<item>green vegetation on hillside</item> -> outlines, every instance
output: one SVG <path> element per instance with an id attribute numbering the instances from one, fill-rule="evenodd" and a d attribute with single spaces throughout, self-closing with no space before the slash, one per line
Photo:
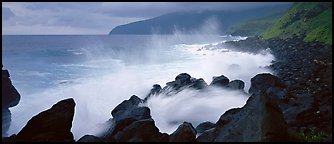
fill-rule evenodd
<path id="1" fill-rule="evenodd" d="M 328 135 L 328 134 L 322 131 L 321 131 L 314 127 L 312 127 L 308 129 L 308 133 L 306 133 L 302 131 L 301 131 L 298 133 L 299 137 L 300 137 L 307 142 L 319 142 L 326 138 Z"/>
<path id="2" fill-rule="evenodd" d="M 265 39 L 269 39 L 277 37 L 284 39 L 293 37 L 298 36 L 304 38 L 305 42 L 317 41 L 323 43 L 332 45 L 332 2 L 295 2 L 292 6 L 287 13 L 282 16 L 273 26 L 266 31 L 261 34 L 261 37 Z"/>
<path id="3" fill-rule="evenodd" d="M 258 19 L 248 21 L 240 23 L 232 27 L 225 32 L 228 34 L 236 35 L 249 36 L 255 36 L 260 34 L 266 30 L 270 27 L 274 25 L 275 23 L 284 13 L 278 13 L 280 14 L 276 14 Z"/>

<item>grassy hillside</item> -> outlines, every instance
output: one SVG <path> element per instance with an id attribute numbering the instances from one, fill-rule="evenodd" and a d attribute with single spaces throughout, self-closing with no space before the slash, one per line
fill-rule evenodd
<path id="1" fill-rule="evenodd" d="M 280 14 L 276 14 L 269 16 L 257 19 L 244 22 L 231 27 L 231 28 L 226 31 L 227 34 L 235 35 L 250 36 L 254 36 L 259 35 L 270 27 L 274 25 L 275 23 L 284 13 L 278 13 Z"/>
<path id="2" fill-rule="evenodd" d="M 292 6 L 287 13 L 286 13 L 270 28 L 266 31 L 261 34 L 261 37 L 265 39 L 269 39 L 277 37 L 284 39 L 293 37 L 294 36 L 299 36 L 303 38 L 305 42 L 317 41 L 323 43 L 332 45 L 332 2 L 295 2 Z"/>

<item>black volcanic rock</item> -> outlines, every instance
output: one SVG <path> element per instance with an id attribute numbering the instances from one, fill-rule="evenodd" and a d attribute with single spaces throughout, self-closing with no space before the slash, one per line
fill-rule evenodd
<path id="1" fill-rule="evenodd" d="M 280 101 L 281 96 L 285 97 L 286 93 L 281 94 L 281 91 L 285 92 L 285 86 L 283 82 L 278 78 L 270 74 L 259 74 L 251 79 L 251 87 L 249 91 L 252 95 L 247 101 L 246 105 L 241 108 L 230 109 L 223 114 L 215 125 L 215 127 L 210 129 L 206 131 L 197 138 L 197 141 L 206 142 L 241 142 L 264 141 L 291 141 L 295 140 L 288 134 L 288 127 L 285 121 L 284 116 L 280 107 L 279 108 Z"/>
<path id="2" fill-rule="evenodd" d="M 30 119 L 26 125 L 17 135 L 13 141 L 19 141 L 42 142 L 74 142 L 73 134 L 72 134 L 71 130 L 74 113 L 75 104 L 74 99 L 70 98 L 68 99 L 62 100 L 57 103 L 47 110 L 42 112 L 35 116 Z"/>
<path id="3" fill-rule="evenodd" d="M 197 90 L 205 89 L 208 85 L 206 83 L 202 78 L 196 79 L 197 78 L 192 78 L 189 74 L 185 73 L 182 73 L 177 76 L 176 75 L 175 81 L 167 82 L 165 87 L 161 90 L 161 93 L 168 95 L 173 95 L 185 89 L 189 88 Z"/>
<path id="4" fill-rule="evenodd" d="M 264 92 L 272 96 L 276 99 L 283 99 L 285 96 L 287 92 L 286 90 L 286 86 L 282 80 L 281 80 L 277 77 L 271 74 L 267 73 L 263 73 L 261 74 L 257 74 L 255 77 L 251 78 L 251 86 L 249 90 L 249 94 L 253 94 L 257 92 Z"/>
<path id="5" fill-rule="evenodd" d="M 277 78 L 263 76 L 264 79 L 254 81 L 260 86 L 253 88 L 248 92 L 253 93 L 259 90 L 265 91 L 270 97 L 277 99 L 278 104 L 282 111 L 285 119 L 289 127 L 289 131 L 297 133 L 306 129 L 315 128 L 329 135 L 332 134 L 332 54 L 332 46 L 315 42 L 304 42 L 302 37 L 297 36 L 292 38 L 282 39 L 275 38 L 268 40 L 264 40 L 258 37 L 250 37 L 245 40 L 225 42 L 214 47 L 217 48 L 224 48 L 228 47 L 232 50 L 237 51 L 248 52 L 257 54 L 264 51 L 269 52 L 276 58 L 269 67 L 273 72 Z M 267 83 L 265 78 L 270 78 Z"/>
<path id="6" fill-rule="evenodd" d="M 178 75 L 175 79 L 175 81 L 179 81 L 181 85 L 183 85 L 191 83 L 190 78 L 191 80 L 191 76 L 189 74 L 185 73 L 182 73 Z"/>
<path id="7" fill-rule="evenodd" d="M 76 142 L 114 142 L 112 141 L 107 141 L 106 139 L 94 136 L 95 135 L 86 135 L 82 137 Z"/>
<path id="8" fill-rule="evenodd" d="M 212 128 L 216 125 L 214 123 L 208 122 L 204 122 L 200 124 L 196 127 L 196 130 L 197 134 L 202 133 L 207 130 Z"/>
<path id="9" fill-rule="evenodd" d="M 195 142 L 196 140 L 196 131 L 194 127 L 193 127 L 191 123 L 185 122 L 179 126 L 176 131 L 171 134 L 170 137 L 169 142 Z"/>
<path id="10" fill-rule="evenodd" d="M 216 76 L 211 79 L 213 79 L 211 83 L 210 82 L 210 86 L 215 85 L 215 86 L 219 86 L 223 87 L 228 85 L 229 84 L 229 80 L 226 76 L 222 75 L 220 76 Z"/>
<path id="11" fill-rule="evenodd" d="M 289 141 L 289 136 L 287 130 L 287 126 L 284 120 L 283 115 L 281 111 L 276 102 L 264 93 L 256 93 L 251 96 L 244 107 L 236 109 L 232 109 L 225 112 L 220 118 L 216 124 L 215 128 L 206 131 L 198 137 L 198 141 L 215 142 L 247 142 L 270 141 Z"/>
<path id="12" fill-rule="evenodd" d="M 139 105 L 144 102 L 137 96 L 133 95 L 129 100 L 124 101 L 115 108 L 112 112 L 113 118 L 109 120 L 110 126 L 108 129 L 101 137 L 109 142 L 109 141 L 124 142 L 167 142 L 169 139 L 169 135 L 164 133 L 160 133 L 158 128 L 155 125 L 154 121 L 151 117 L 150 112 L 150 108 Z"/>
<path id="13" fill-rule="evenodd" d="M 113 118 L 106 123 L 110 123 L 110 126 L 106 132 L 105 131 L 102 137 L 107 139 L 107 140 L 111 139 L 115 139 L 115 137 L 114 136 L 128 126 L 137 121 L 138 121 L 151 118 L 150 111 L 149 107 L 139 106 L 139 104 L 144 102 L 143 100 L 138 97 L 134 95 L 128 100 L 125 100 L 114 108 L 111 113 L 113 117 Z"/>
<path id="14" fill-rule="evenodd" d="M 20 95 L 14 86 L 13 86 L 11 81 L 9 77 L 10 77 L 8 70 L 2 70 L 2 134 L 3 136 L 7 136 L 7 132 L 10 126 L 11 120 L 11 113 L 9 109 L 10 107 L 14 107 L 15 106 L 19 103 L 20 99 Z"/>
<path id="15" fill-rule="evenodd" d="M 197 89 L 198 90 L 206 88 L 208 86 L 206 82 L 201 78 L 197 79 L 193 78 L 192 80 L 191 78 L 192 84 L 191 83 L 190 88 Z"/>
<path id="16" fill-rule="evenodd" d="M 130 111 L 134 109 L 138 108 L 138 104 L 141 103 L 143 103 L 143 100 L 138 97 L 134 95 L 128 100 L 125 100 L 120 104 L 115 107 L 112 111 L 111 113 L 114 118 L 119 117 L 123 115 L 125 115 Z"/>
<path id="17" fill-rule="evenodd" d="M 154 84 L 152 89 L 150 91 L 146 96 L 144 100 L 146 102 L 148 98 L 152 96 L 152 95 L 156 95 L 160 94 L 162 89 L 160 85 L 158 84 Z"/>
<path id="18" fill-rule="evenodd" d="M 163 91 L 167 91 L 165 90 L 169 89 L 177 91 L 180 89 L 185 87 L 189 85 L 190 83 L 191 85 L 191 76 L 189 74 L 185 73 L 182 73 L 178 75 L 175 79 L 175 81 L 173 81 L 166 83 L 166 87 L 163 88 Z"/>
<path id="19" fill-rule="evenodd" d="M 9 129 L 11 121 L 11 113 L 9 109 L 7 108 L 2 108 L 2 136 L 7 136 L 7 132 Z"/>
<path id="20" fill-rule="evenodd" d="M 156 142 L 163 141 L 168 142 L 168 134 L 166 138 L 165 134 L 160 133 L 158 128 L 155 126 L 154 121 L 153 119 L 142 119 L 144 120 L 139 120 L 132 123 L 123 129 L 117 132 L 114 136 L 115 140 L 119 142 Z"/>
<path id="21" fill-rule="evenodd" d="M 14 86 L 13 86 L 11 81 L 9 77 L 10 77 L 8 70 L 2 70 L 2 106 L 3 108 L 7 108 L 15 106 L 19 103 L 20 99 L 20 95 Z"/>
<path id="22" fill-rule="evenodd" d="M 229 83 L 226 87 L 232 90 L 243 90 L 245 85 L 245 83 L 243 81 L 239 80 L 234 80 L 230 82 Z"/>
<path id="23" fill-rule="evenodd" d="M 214 142 L 214 140 L 216 136 L 215 132 L 216 130 L 216 128 L 214 127 L 212 128 L 207 130 L 202 133 L 200 133 L 200 134 L 196 139 L 197 142 Z"/>

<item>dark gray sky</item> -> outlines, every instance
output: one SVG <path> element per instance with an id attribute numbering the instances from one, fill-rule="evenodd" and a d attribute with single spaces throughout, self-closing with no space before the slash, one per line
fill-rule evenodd
<path id="1" fill-rule="evenodd" d="M 15 2 L 2 2 L 2 34 L 107 34 L 115 26 L 158 16 L 167 13 L 179 11 L 202 10 L 237 10 L 253 8 L 263 6 L 284 4 L 287 2 L 65 2 Z"/>

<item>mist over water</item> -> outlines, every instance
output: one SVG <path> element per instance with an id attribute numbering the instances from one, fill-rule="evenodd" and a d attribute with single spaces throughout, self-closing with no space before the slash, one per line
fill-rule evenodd
<path id="1" fill-rule="evenodd" d="M 228 38 L 209 35 L 200 35 L 188 36 L 176 34 L 172 36 L 153 35 L 143 42 L 130 45 L 132 39 L 114 37 L 115 41 L 95 40 L 80 47 L 59 49 L 68 53 L 72 53 L 76 58 L 80 58 L 81 62 L 74 62 L 68 61 L 60 63 L 54 63 L 54 72 L 41 69 L 34 69 L 40 76 L 35 76 L 25 81 L 17 72 L 21 69 L 15 68 L 16 59 L 5 58 L 4 68 L 8 68 L 14 85 L 21 94 L 21 100 L 18 105 L 10 109 L 12 113 L 12 122 L 8 134 L 18 133 L 31 117 L 47 109 L 60 100 L 72 97 L 76 103 L 72 131 L 76 140 L 86 134 L 97 134 L 96 125 L 105 122 L 112 117 L 111 110 L 123 101 L 134 95 L 144 98 L 154 84 L 160 84 L 163 88 L 167 82 L 173 81 L 178 74 L 187 73 L 196 78 L 203 78 L 209 85 L 213 76 L 225 75 L 231 80 L 239 79 L 245 82 L 245 92 L 250 88 L 250 79 L 259 73 L 271 71 L 266 68 L 274 58 L 268 50 L 260 54 L 253 54 L 230 51 L 198 51 L 198 49 L 207 44 L 215 44 L 223 41 Z M 161 132 L 172 133 L 182 121 L 191 122 L 195 128 L 201 122 L 210 121 L 215 123 L 226 110 L 236 107 L 242 107 L 249 96 L 239 92 L 213 87 L 205 91 L 187 90 L 181 92 L 176 95 L 169 97 L 162 95 L 156 96 L 149 99 L 147 105 L 151 110 L 151 114 Z M 49 75 L 60 75 L 66 74 L 68 75 L 50 79 L 51 86 L 38 89 L 38 86 L 32 93 L 24 83 L 28 83 L 33 80 L 37 81 L 37 85 L 41 85 Z M 238 37 L 227 37 L 231 40 L 241 39 Z M 120 45 L 108 46 L 113 42 Z M 36 63 L 30 61 L 29 66 Z M 135 37 L 136 41 L 142 37 Z M 56 70 L 63 70 L 62 73 Z"/>
<path id="2" fill-rule="evenodd" d="M 171 96 L 160 95 L 153 97 L 148 100 L 147 104 L 151 109 L 151 113 L 157 127 L 162 131 L 170 134 L 176 130 L 178 126 L 184 122 L 184 121 L 191 122 L 194 127 L 203 122 L 209 121 L 213 123 L 216 123 L 221 115 L 227 110 L 232 108 L 241 107 L 243 106 L 248 98 L 249 96 L 239 91 L 230 91 L 225 89 L 212 87 L 204 91 L 192 90 L 185 90 L 175 95 Z"/>

